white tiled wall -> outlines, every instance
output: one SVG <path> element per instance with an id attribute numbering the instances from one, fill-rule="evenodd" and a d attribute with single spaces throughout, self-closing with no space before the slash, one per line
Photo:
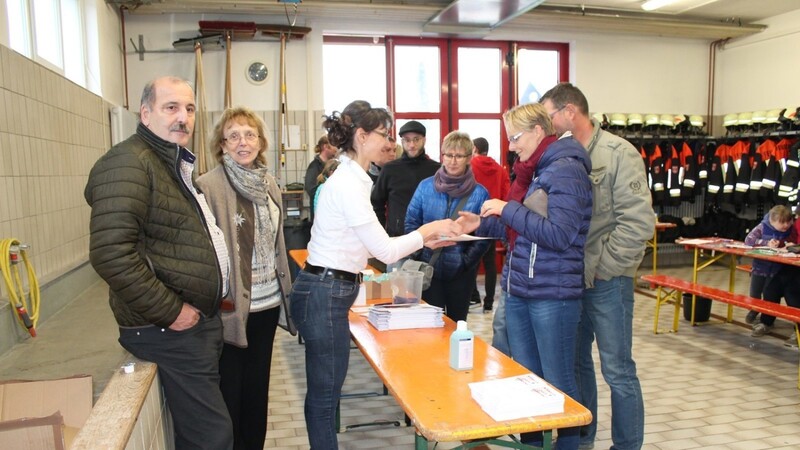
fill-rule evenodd
<path id="1" fill-rule="evenodd" d="M 101 98 L 51 71 L 5 47 L 0 46 L 0 239 L 13 238 L 31 245 L 28 255 L 40 282 L 45 282 L 86 261 L 88 253 L 88 230 L 89 208 L 83 198 L 83 191 L 89 171 L 97 158 L 107 150 L 109 139 L 108 106 Z"/>

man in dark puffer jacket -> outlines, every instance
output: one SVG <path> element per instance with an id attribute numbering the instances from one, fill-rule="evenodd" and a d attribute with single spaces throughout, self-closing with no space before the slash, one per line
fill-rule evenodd
<path id="1" fill-rule="evenodd" d="M 227 290 L 228 256 L 223 237 L 203 197 L 195 188 L 192 179 L 194 156 L 185 146 L 191 138 L 195 112 L 194 93 L 185 80 L 164 76 L 145 85 L 140 108 L 140 122 L 134 135 L 109 150 L 93 167 L 85 191 L 85 198 L 92 209 L 90 225 L 90 260 L 98 274 L 109 284 L 111 308 L 120 327 L 119 343 L 136 357 L 156 363 L 175 427 L 175 447 L 227 449 L 233 446 L 231 421 L 219 388 L 218 363 L 222 346 L 222 325 L 217 309 Z"/>

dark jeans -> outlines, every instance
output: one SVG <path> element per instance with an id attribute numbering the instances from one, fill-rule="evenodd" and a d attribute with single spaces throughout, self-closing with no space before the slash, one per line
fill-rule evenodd
<path id="1" fill-rule="evenodd" d="M 774 303 L 779 304 L 784 290 L 784 285 L 788 280 L 779 273 L 773 276 L 768 276 L 751 274 L 751 278 L 749 294 L 751 297 L 758 298 Z M 776 317 L 765 314 L 760 314 L 759 322 L 771 327 L 774 324 Z"/>
<path id="2" fill-rule="evenodd" d="M 359 285 L 349 281 L 338 280 L 301 271 L 295 281 L 291 295 L 291 311 L 294 322 L 305 343 L 305 360 L 307 387 L 304 411 L 310 446 L 312 450 L 324 450 L 337 449 L 338 445 L 335 426 L 335 414 L 348 368 L 350 347 L 350 337 L 348 313 L 358 293 Z"/>
<path id="3" fill-rule="evenodd" d="M 120 344 L 136 357 L 157 364 L 159 376 L 174 424 L 176 449 L 196 449 L 200 448 L 233 449 L 233 438 L 231 421 L 220 388 L 219 360 L 222 349 L 222 325 L 219 315 L 211 318 L 203 318 L 192 328 L 178 332 L 155 326 L 120 328 Z"/>
<path id="4" fill-rule="evenodd" d="M 462 272 L 452 279 L 448 280 L 444 280 L 437 278 L 435 272 L 429 288 L 422 293 L 423 300 L 432 305 L 444 308 L 446 315 L 454 321 L 462 320 L 466 321 L 469 310 L 469 301 L 477 271 L 477 267 Z"/>
<path id="5" fill-rule="evenodd" d="M 485 274 L 485 294 L 483 306 L 486 309 L 492 309 L 493 307 L 497 276 L 496 254 L 495 241 L 491 241 L 491 243 L 484 254 L 482 258 Z M 473 298 L 480 298 L 480 297 L 477 287 L 477 271 L 476 273 L 476 279 L 473 285 Z"/>
<path id="6" fill-rule="evenodd" d="M 538 298 L 534 299 L 518 297 L 508 294 L 505 299 L 505 311 L 510 349 L 513 359 L 575 400 L 580 398 L 575 376 L 575 362 L 576 338 L 581 309 L 579 300 L 569 300 Z M 579 427 L 558 429 L 558 450 L 576 450 L 579 444 Z M 542 432 L 521 433 L 520 439 L 523 443 L 542 446 Z"/>
<path id="7" fill-rule="evenodd" d="M 280 311 L 280 306 L 248 315 L 246 333 L 248 347 L 242 348 L 224 343 L 220 363 L 220 388 L 229 412 L 233 424 L 234 442 L 234 449 L 263 449 L 267 430 L 268 395 L 273 344 Z"/>

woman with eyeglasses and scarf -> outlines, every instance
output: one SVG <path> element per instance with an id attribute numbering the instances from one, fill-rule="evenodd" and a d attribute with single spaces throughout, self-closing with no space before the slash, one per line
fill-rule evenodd
<path id="1" fill-rule="evenodd" d="M 230 254 L 230 289 L 220 308 L 223 324 L 224 343 L 220 363 L 220 386 L 232 420 L 234 430 L 234 449 L 262 449 L 266 438 L 268 394 L 273 343 L 278 324 L 295 335 L 295 330 L 289 318 L 288 304 L 291 281 L 283 233 L 282 204 L 280 189 L 268 170 L 264 154 L 268 146 L 263 121 L 246 107 L 225 109 L 214 129 L 210 145 L 221 165 L 196 179 L 224 235 Z"/>
<path id="2" fill-rule="evenodd" d="M 479 213 L 482 204 L 489 198 L 487 190 L 476 181 L 470 166 L 470 162 L 474 145 L 468 134 L 460 131 L 453 131 L 444 138 L 441 148 L 442 165 L 434 175 L 421 181 L 410 202 L 405 219 L 405 227 L 406 233 L 432 221 L 452 217 L 463 199 L 467 197 L 460 210 Z M 456 245 L 439 250 L 423 249 L 421 256 L 416 258 L 432 265 L 434 270 L 430 286 L 422 294 L 423 299 L 428 303 L 445 309 L 445 314 L 454 321 L 467 320 L 472 289 L 480 260 L 490 244 L 495 244 L 491 239 L 478 241 L 460 242 Z"/>

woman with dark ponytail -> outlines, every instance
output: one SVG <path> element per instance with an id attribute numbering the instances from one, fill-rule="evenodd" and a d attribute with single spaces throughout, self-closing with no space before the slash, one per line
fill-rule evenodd
<path id="1" fill-rule="evenodd" d="M 306 264 L 294 283 L 291 298 L 291 309 L 294 321 L 305 343 L 307 390 L 304 410 L 310 446 L 314 450 L 338 449 L 335 425 L 335 413 L 348 367 L 350 338 L 348 312 L 358 293 L 360 282 L 360 271 L 366 267 L 367 259 L 372 256 L 386 263 L 392 263 L 426 246 L 433 248 L 444 245 L 439 237 L 460 235 L 460 226 L 448 219 L 428 223 L 405 235 L 390 238 L 378 221 L 369 199 L 372 182 L 367 173 L 370 162 L 380 161 L 393 120 L 391 114 L 384 108 L 374 108 L 366 101 L 353 101 L 342 111 L 326 116 L 322 126 L 327 129 L 329 142 L 340 149 L 339 166 L 320 193 L 308 249 L 309 254 Z"/>

